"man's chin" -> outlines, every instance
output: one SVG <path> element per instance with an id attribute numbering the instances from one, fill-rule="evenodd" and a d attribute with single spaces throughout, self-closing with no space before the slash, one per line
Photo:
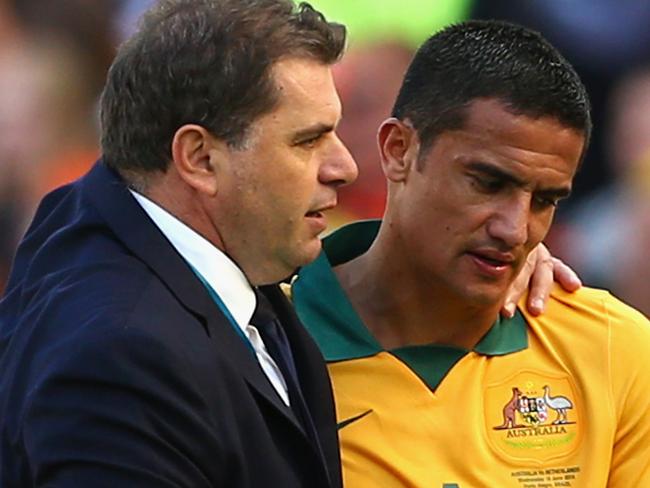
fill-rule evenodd
<path id="1" fill-rule="evenodd" d="M 499 308 L 504 301 L 507 293 L 507 289 L 501 286 L 494 284 L 486 285 L 484 284 L 471 287 L 465 287 L 462 292 L 463 300 L 469 306 L 481 308 Z"/>
<path id="2" fill-rule="evenodd" d="M 283 261 L 284 267 L 288 277 L 300 268 L 309 265 L 318 258 L 322 249 L 322 243 L 318 237 L 314 237 L 306 241 L 303 241 L 295 246 L 294 247 L 291 253 L 285 254 Z"/>
<path id="3" fill-rule="evenodd" d="M 316 236 L 311 239 L 304 245 L 299 254 L 298 264 L 296 268 L 308 265 L 317 259 L 321 252 L 322 248 L 322 243 L 319 237 Z"/>

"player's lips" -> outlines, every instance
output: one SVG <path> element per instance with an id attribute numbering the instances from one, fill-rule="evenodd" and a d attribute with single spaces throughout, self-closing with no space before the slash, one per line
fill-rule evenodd
<path id="1" fill-rule="evenodd" d="M 516 259 L 512 253 L 506 253 L 491 249 L 475 249 L 467 253 L 474 263 L 477 268 L 484 274 L 495 277 L 500 277 L 507 273 L 514 264 Z"/>

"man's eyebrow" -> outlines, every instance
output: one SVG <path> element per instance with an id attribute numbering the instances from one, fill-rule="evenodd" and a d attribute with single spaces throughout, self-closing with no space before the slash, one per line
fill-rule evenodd
<path id="1" fill-rule="evenodd" d="M 496 178 L 504 182 L 511 183 L 517 187 L 521 187 L 525 186 L 525 182 L 516 176 L 502 169 L 491 164 L 479 161 L 473 161 L 465 165 L 471 170 L 485 174 L 491 177 Z M 571 188 L 564 186 L 562 187 L 554 187 L 542 188 L 535 191 L 536 194 L 557 199 L 567 198 L 571 193 Z"/>
<path id="2" fill-rule="evenodd" d="M 536 195 L 542 196 L 546 198 L 557 199 L 564 199 L 570 196 L 571 192 L 571 189 L 567 187 L 559 187 L 555 188 L 546 188 L 536 191 Z"/>
<path id="3" fill-rule="evenodd" d="M 319 123 L 314 124 L 314 125 L 301 129 L 294 134 L 294 139 L 298 140 L 325 133 L 335 131 L 335 126 L 331 124 Z"/>
<path id="4" fill-rule="evenodd" d="M 491 177 L 496 178 L 505 182 L 511 183 L 517 186 L 524 186 L 525 182 L 514 175 L 498 167 L 491 164 L 479 161 L 471 161 L 466 166 L 468 169 L 482 173 Z"/>

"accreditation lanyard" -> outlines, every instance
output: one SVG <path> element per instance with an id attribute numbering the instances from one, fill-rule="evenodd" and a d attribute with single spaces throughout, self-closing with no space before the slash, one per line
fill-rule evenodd
<path id="1" fill-rule="evenodd" d="M 216 292 L 207 281 L 194 267 L 190 265 L 191 268 L 208 292 L 210 296 L 227 319 L 231 326 L 244 342 L 255 357 L 256 356 L 256 352 L 252 344 L 241 328 L 237 323 L 229 310 Z"/>

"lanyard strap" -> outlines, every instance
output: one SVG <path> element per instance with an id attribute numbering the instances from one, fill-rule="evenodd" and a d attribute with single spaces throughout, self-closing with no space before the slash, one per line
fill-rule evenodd
<path id="1" fill-rule="evenodd" d="M 256 356 L 256 353 L 254 348 L 250 341 L 242 329 L 235 320 L 230 312 L 219 296 L 206 280 L 191 264 L 190 266 L 194 273 L 205 287 L 213 301 L 215 302 L 218 307 L 225 316 L 232 327 L 244 342 L 251 352 Z"/>

